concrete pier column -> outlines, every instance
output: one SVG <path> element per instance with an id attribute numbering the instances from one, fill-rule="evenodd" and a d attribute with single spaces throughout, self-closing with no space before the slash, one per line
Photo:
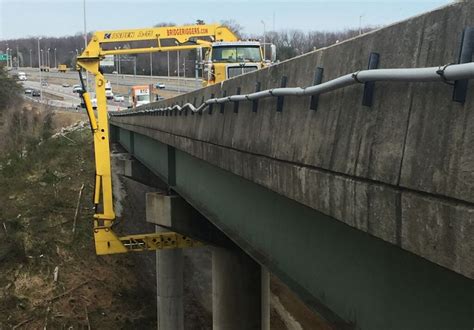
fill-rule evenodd
<path id="1" fill-rule="evenodd" d="M 212 267 L 213 303 L 213 329 L 216 330 L 264 329 L 263 325 L 267 326 L 268 322 L 262 319 L 262 315 L 269 316 L 266 312 L 268 302 L 263 302 L 262 297 L 262 283 L 266 290 L 268 281 L 262 277 L 261 266 L 251 258 L 241 251 L 219 248 L 213 248 Z"/>
<path id="2" fill-rule="evenodd" d="M 261 323 L 261 330 L 270 330 L 270 303 L 271 299 L 270 282 L 270 274 L 268 270 L 263 266 L 261 266 Z"/>
<path id="3" fill-rule="evenodd" d="M 157 328 L 160 330 L 166 330 L 171 329 L 182 330 L 184 327 L 183 302 L 183 256 L 181 248 L 173 250 L 156 251 L 157 296 Z M 157 226 L 157 232 L 161 231 Z"/>
<path id="4" fill-rule="evenodd" d="M 181 248 L 172 250 L 157 250 L 156 255 L 157 298 L 157 328 L 160 330 L 182 330 L 184 327 L 183 302 L 183 256 Z M 169 222 L 172 220 L 162 218 L 167 216 L 171 217 L 171 212 L 163 212 L 162 203 L 163 195 L 156 193 L 147 193 L 147 206 L 146 210 L 147 216 L 147 221 L 156 223 Z M 156 231 L 170 231 L 156 225 Z"/>

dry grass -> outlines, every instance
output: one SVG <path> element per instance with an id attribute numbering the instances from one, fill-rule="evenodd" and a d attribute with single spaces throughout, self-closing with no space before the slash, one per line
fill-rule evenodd
<path id="1" fill-rule="evenodd" d="M 20 329 L 40 329 L 46 326 L 50 329 L 70 328 L 75 329 L 87 327 L 87 318 L 93 329 L 155 329 L 155 299 L 137 280 L 134 262 L 128 255 L 107 257 L 99 257 L 95 255 L 92 233 L 92 209 L 90 203 L 93 188 L 92 181 L 94 174 L 92 140 L 88 128 L 68 134 L 67 138 L 43 138 L 41 130 L 34 125 L 26 125 L 18 141 L 26 141 L 26 134 L 36 142 L 30 144 L 27 152 L 16 158 L 13 153 L 0 155 L 0 329 L 9 329 L 21 323 Z M 60 127 L 84 118 L 82 114 L 56 112 L 52 115 L 51 132 Z M 84 182 L 86 186 L 75 235 L 72 235 L 72 222 L 75 212 L 78 191 Z M 45 118 L 46 113 L 38 113 L 38 109 L 21 109 L 26 118 Z M 59 266 L 59 278 L 57 282 L 52 281 L 55 266 Z M 2 133 L 15 126 L 8 122 L 9 118 L 6 118 Z M 23 146 L 5 145 L 11 150 L 24 150 Z"/>

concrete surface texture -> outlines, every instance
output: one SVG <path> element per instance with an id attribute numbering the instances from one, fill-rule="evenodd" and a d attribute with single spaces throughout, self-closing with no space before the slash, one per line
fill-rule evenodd
<path id="1" fill-rule="evenodd" d="M 217 330 L 264 329 L 263 324 L 266 328 L 269 323 L 269 312 L 266 312 L 269 307 L 269 299 L 263 299 L 263 301 L 267 306 L 263 307 L 262 300 L 262 284 L 266 287 L 263 289 L 265 298 L 268 294 L 269 284 L 269 276 L 263 281 L 261 273 L 261 266 L 243 252 L 214 247 L 212 251 L 212 273 L 213 315 L 213 329 Z M 262 316 L 262 310 L 264 311 L 265 320 Z"/>
<path id="2" fill-rule="evenodd" d="M 474 278 L 474 162 L 471 144 L 474 139 L 474 87 L 470 83 L 466 104 L 451 102 L 452 87 L 442 83 L 376 83 L 372 108 L 361 106 L 363 85 L 350 87 L 321 96 L 317 111 L 309 110 L 310 97 L 285 97 L 282 112 L 276 112 L 276 99 L 260 100 L 257 112 L 252 112 L 252 102 L 241 102 L 237 114 L 232 105 L 226 105 L 222 114 L 220 106 L 213 106 L 213 113 L 161 116 L 112 117 L 111 123 L 151 137 L 259 184 L 341 221 L 470 278 Z M 160 103 L 170 105 L 188 102 L 197 103 L 214 95 L 233 94 L 240 88 L 242 93 L 254 92 L 256 82 L 261 82 L 263 89 L 280 86 L 281 77 L 286 75 L 289 87 L 311 85 L 316 67 L 324 67 L 324 81 L 365 68 L 370 52 L 379 52 L 381 68 L 421 67 L 442 65 L 457 61 L 463 28 L 474 25 L 474 2 L 463 2 L 454 4 L 329 47 L 315 51 L 261 71 L 252 73 Z"/>

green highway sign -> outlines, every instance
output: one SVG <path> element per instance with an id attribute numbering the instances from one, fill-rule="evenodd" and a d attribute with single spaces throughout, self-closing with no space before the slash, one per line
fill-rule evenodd
<path id="1" fill-rule="evenodd" d="M 0 54 L 0 61 L 7 61 L 7 59 L 9 59 L 7 54 Z M 11 56 L 10 57 L 11 59 Z"/>

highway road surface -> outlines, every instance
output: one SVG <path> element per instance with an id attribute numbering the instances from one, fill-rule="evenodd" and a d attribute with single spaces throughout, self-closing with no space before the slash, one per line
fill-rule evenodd
<path id="1" fill-rule="evenodd" d="M 156 76 L 150 77 L 151 76 L 113 74 L 105 74 L 105 76 L 112 84 L 113 89 L 119 86 L 126 87 L 127 91 L 130 86 L 139 85 L 148 85 L 152 82 L 155 86 L 158 82 L 166 84 L 165 90 L 182 93 L 192 91 L 202 87 L 201 80 L 197 81 L 193 78 L 184 78 Z M 49 72 L 41 72 L 42 79 L 58 79 L 63 80 L 72 85 L 75 84 L 79 84 L 79 77 L 77 71 L 68 71 L 64 73 L 58 72 L 54 68 Z M 39 81 L 39 73 L 38 68 L 27 68 L 25 67 L 18 70 L 26 73 L 29 79 Z M 18 71 L 14 70 L 10 72 L 14 76 Z M 86 76 L 84 73 L 84 80 Z"/>
<path id="2" fill-rule="evenodd" d="M 42 103 L 65 108 L 75 108 L 80 105 L 81 101 L 78 94 L 72 92 L 72 87 L 64 87 L 60 85 L 54 84 L 48 84 L 48 86 L 40 86 L 40 82 L 36 81 L 27 80 L 22 82 L 23 86 L 26 88 L 38 89 L 43 91 Z M 111 111 L 122 110 L 127 108 L 128 104 L 127 100 L 124 102 L 120 102 L 108 101 L 108 110 Z M 33 97 L 30 95 L 24 95 L 28 98 L 37 101 L 41 101 L 41 97 Z"/>

